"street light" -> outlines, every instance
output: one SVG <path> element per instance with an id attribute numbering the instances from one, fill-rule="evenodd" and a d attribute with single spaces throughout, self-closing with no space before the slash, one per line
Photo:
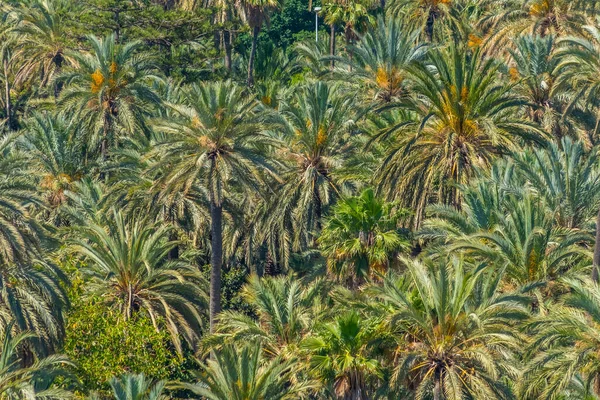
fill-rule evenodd
<path id="1" fill-rule="evenodd" d="M 319 7 L 315 7 L 314 9 L 315 15 L 315 39 L 318 44 L 318 15 L 319 11 L 323 8 Z"/>

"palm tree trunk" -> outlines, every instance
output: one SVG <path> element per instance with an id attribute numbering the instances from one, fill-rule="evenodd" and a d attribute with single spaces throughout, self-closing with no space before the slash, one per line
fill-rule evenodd
<path id="1" fill-rule="evenodd" d="M 435 380 L 433 392 L 433 396 L 434 400 L 442 400 L 441 375 L 440 377 L 441 374 L 437 371 L 435 373 Z"/>
<path id="2" fill-rule="evenodd" d="M 227 71 L 231 71 L 232 65 L 232 52 L 231 37 L 231 33 L 229 30 L 225 29 L 223 32 L 224 49 L 225 49 L 224 61 L 225 67 Z"/>
<path id="3" fill-rule="evenodd" d="M 335 55 L 336 46 L 335 39 L 335 24 L 332 23 L 330 26 L 330 56 L 332 57 L 330 65 L 332 71 L 335 66 L 335 60 L 334 62 L 333 58 Z"/>
<path id="4" fill-rule="evenodd" d="M 428 42 L 433 42 L 434 27 L 436 16 L 435 12 L 432 8 L 429 12 L 428 17 L 426 22 L 425 31 L 427 38 Z"/>
<path id="5" fill-rule="evenodd" d="M 254 74 L 253 76 L 254 68 L 254 63 L 257 49 L 257 45 L 258 37 L 260 30 L 260 26 L 255 26 L 253 29 L 253 33 L 252 46 L 248 66 L 248 70 L 247 83 L 249 87 L 254 86 Z"/>
<path id="6" fill-rule="evenodd" d="M 600 282 L 599 277 L 600 279 L 600 270 L 599 272 L 600 264 L 600 208 L 597 215 L 596 224 L 596 229 L 595 242 L 593 256 L 593 261 L 592 278 L 594 282 Z"/>
<path id="7" fill-rule="evenodd" d="M 210 303 L 209 307 L 210 319 L 210 332 L 213 334 L 217 315 L 221 310 L 221 280 L 222 258 L 222 205 L 217 203 L 213 197 L 210 204 L 211 220 L 211 269 L 210 292 Z"/>

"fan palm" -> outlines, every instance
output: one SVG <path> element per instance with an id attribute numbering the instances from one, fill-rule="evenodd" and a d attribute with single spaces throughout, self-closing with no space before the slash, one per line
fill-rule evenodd
<path id="1" fill-rule="evenodd" d="M 309 353 L 309 361 L 311 372 L 317 376 L 321 382 L 326 383 L 331 382 L 334 396 L 338 399 L 349 400 L 365 400 L 371 397 L 373 385 L 381 375 L 381 367 L 377 359 L 372 355 L 370 345 L 377 337 L 378 321 L 362 320 L 355 311 L 340 316 L 334 317 L 333 321 L 315 329 L 317 330 L 305 339 L 302 345 Z"/>
<path id="2" fill-rule="evenodd" d="M 165 194 L 186 193 L 196 184 L 203 189 L 210 205 L 211 241 L 210 325 L 212 330 L 216 320 L 216 315 L 220 312 L 221 274 L 223 251 L 223 207 L 236 189 L 247 192 L 254 190 L 259 193 L 264 180 L 260 171 L 271 168 L 264 155 L 264 148 L 274 142 L 265 132 L 268 125 L 265 121 L 265 115 L 259 112 L 257 101 L 245 95 L 243 89 L 229 81 L 191 86 L 185 90 L 182 104 L 172 106 L 179 114 L 179 118 L 161 123 L 158 129 L 167 133 L 167 140 L 155 148 L 161 161 L 157 166 L 168 171 L 157 183 Z"/>
<path id="3" fill-rule="evenodd" d="M 148 131 L 145 121 L 152 106 L 158 106 L 162 101 L 151 85 L 151 81 L 160 79 L 154 74 L 155 67 L 150 57 L 141 52 L 141 42 L 132 42 L 121 45 L 115 43 L 115 37 L 110 35 L 102 40 L 90 35 L 91 53 L 76 53 L 72 55 L 78 66 L 73 71 L 65 74 L 60 78 L 67 85 L 58 102 L 65 111 L 75 114 L 88 132 L 87 143 L 94 151 L 98 146 L 103 159 L 107 158 L 109 147 L 117 142 L 120 136 L 134 133 L 138 130 Z"/>
<path id="4" fill-rule="evenodd" d="M 375 272 L 383 272 L 393 261 L 398 252 L 408 247 L 408 243 L 399 233 L 399 220 L 407 214 L 404 210 L 394 210 L 396 204 L 384 202 L 376 198 L 372 189 L 366 189 L 360 196 L 347 198 L 341 201 L 334 207 L 332 216 L 326 222 L 319 240 L 320 247 L 323 254 L 327 259 L 330 272 L 343 281 L 349 282 L 351 287 L 356 287 Z"/>
<path id="5" fill-rule="evenodd" d="M 415 81 L 413 89 L 419 100 L 411 106 L 416 116 L 383 131 L 375 137 L 380 140 L 388 140 L 394 136 L 378 173 L 377 182 L 386 195 L 391 198 L 402 196 L 404 202 L 416 209 L 416 222 L 419 223 L 425 206 L 430 200 L 460 206 L 461 200 L 457 185 L 464 184 L 473 176 L 476 167 L 487 168 L 496 156 L 514 148 L 519 140 L 539 140 L 541 133 L 535 125 L 518 117 L 517 111 L 525 102 L 511 95 L 511 87 L 500 82 L 497 71 L 499 66 L 494 60 L 482 58 L 478 51 L 473 54 L 455 47 L 447 51 L 437 50 L 430 52 L 430 64 L 416 64 L 410 68 L 411 78 Z"/>
<path id="6" fill-rule="evenodd" d="M 202 370 L 197 375 L 198 383 L 184 385 L 185 388 L 208 400 L 260 400 L 264 399 L 281 400 L 303 399 L 311 386 L 297 377 L 298 365 L 294 359 L 283 361 L 280 357 L 265 361 L 260 345 L 249 345 L 236 349 L 230 346 L 225 346 L 221 351 L 217 352 L 214 360 L 209 360 L 201 366 Z"/>
<path id="7" fill-rule="evenodd" d="M 561 398 L 565 390 L 569 388 L 578 374 L 582 377 L 587 391 L 600 397 L 600 359 L 597 349 L 600 344 L 598 340 L 600 332 L 600 288 L 597 283 L 587 280 L 580 280 L 570 279 L 568 283 L 571 291 L 562 304 L 555 305 L 548 315 L 540 317 L 528 326 L 534 330 L 535 335 L 531 348 L 533 356 L 525 373 L 527 378 L 522 385 L 523 396 L 540 398 L 555 399 Z"/>
<path id="8" fill-rule="evenodd" d="M 113 210 L 112 220 L 105 226 L 93 223 L 76 228 L 73 244 L 73 250 L 87 259 L 88 265 L 86 272 L 91 279 L 88 289 L 101 295 L 111 304 L 119 308 L 125 318 L 129 320 L 135 312 L 144 312 L 149 315 L 156 329 L 160 328 L 163 321 L 172 338 L 173 343 L 178 351 L 182 351 L 180 335 L 193 347 L 197 341 L 202 327 L 202 310 L 206 308 L 205 282 L 197 268 L 181 260 L 167 260 L 167 254 L 176 244 L 169 240 L 170 227 L 166 225 L 158 226 L 139 218 L 127 222 L 119 212 Z"/>
<path id="9" fill-rule="evenodd" d="M 418 398 L 448 399 L 479 398 L 484 399 L 509 398 L 509 389 L 502 377 L 513 373 L 509 364 L 521 341 L 513 325 L 527 317 L 523 297 L 499 291 L 500 277 L 487 271 L 482 267 L 473 267 L 469 273 L 462 260 L 453 258 L 448 262 L 433 263 L 405 259 L 407 270 L 404 277 L 388 275 L 381 286 L 374 286 L 368 290 L 379 301 L 392 335 L 397 340 L 393 379 L 397 383 L 407 380 Z"/>

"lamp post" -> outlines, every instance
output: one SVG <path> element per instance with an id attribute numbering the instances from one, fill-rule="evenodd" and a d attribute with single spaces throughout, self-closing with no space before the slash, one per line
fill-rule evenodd
<path id="1" fill-rule="evenodd" d="M 314 9 L 315 15 L 315 39 L 318 44 L 318 15 L 319 11 L 323 8 L 319 7 L 315 7 Z"/>

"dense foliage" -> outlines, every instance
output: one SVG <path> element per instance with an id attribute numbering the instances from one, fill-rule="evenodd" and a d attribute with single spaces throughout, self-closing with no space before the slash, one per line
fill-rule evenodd
<path id="1" fill-rule="evenodd" d="M 4 0 L 0 10 L 0 399 L 164 400 L 169 399 L 258 400 L 312 399 L 375 400 L 600 399 L 600 17 L 600 1 L 590 0 Z"/>

